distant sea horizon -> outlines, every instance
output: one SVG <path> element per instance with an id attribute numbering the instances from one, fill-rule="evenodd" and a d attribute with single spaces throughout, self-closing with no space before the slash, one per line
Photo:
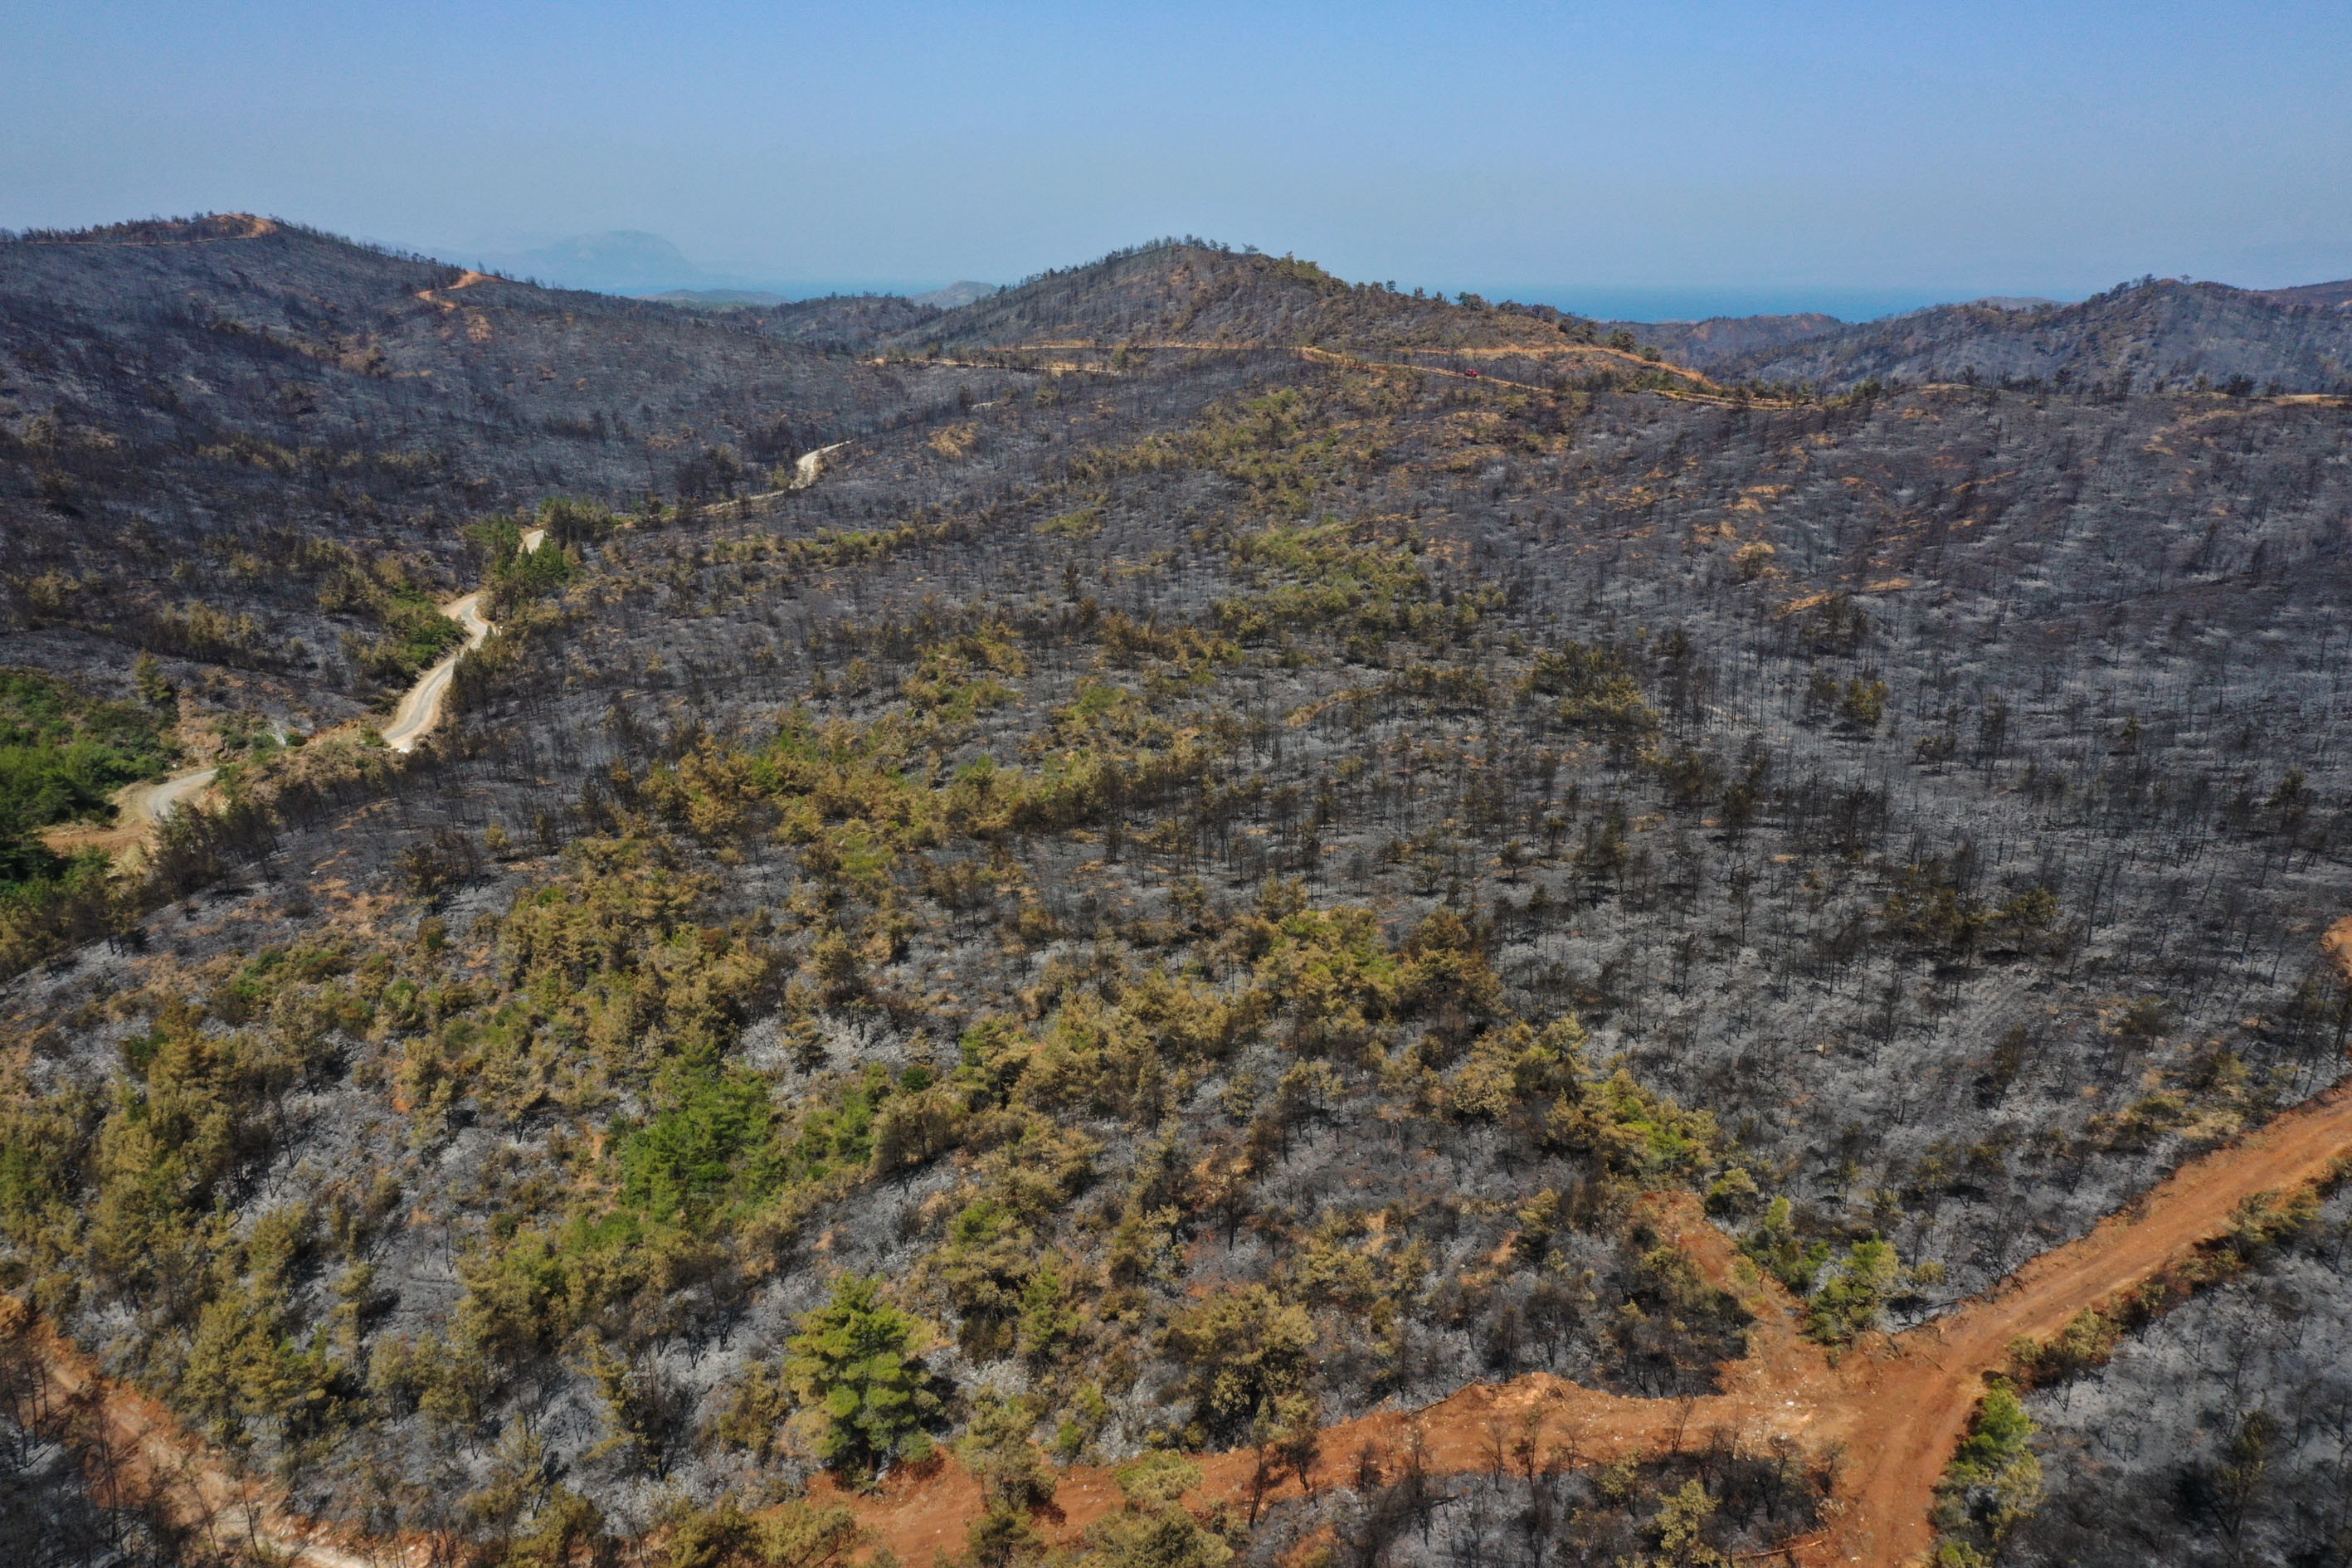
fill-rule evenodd
<path id="1" fill-rule="evenodd" d="M 1822 313 L 1850 322 L 1874 320 L 1927 307 L 1983 298 L 2033 295 L 2068 300 L 2081 296 L 2024 289 L 1795 288 L 1555 286 L 1465 287 L 1493 300 L 1547 305 L 1594 319 L 1646 321 L 1696 321 L 1717 317 Z M 945 286 L 946 280 L 851 279 L 758 283 L 704 279 L 668 286 L 672 289 L 705 291 L 727 289 L 774 293 L 793 301 L 835 295 L 888 294 L 913 295 Z M 639 297 L 670 290 L 632 287 L 625 292 Z"/>
<path id="2" fill-rule="evenodd" d="M 1727 286 L 1523 285 L 1479 291 L 1491 299 L 1547 305 L 1594 319 L 1643 321 L 1699 321 L 1712 318 L 1821 313 L 1851 322 L 1871 321 L 1927 307 L 1990 297 L 2029 296 L 2072 301 L 2082 295 L 2044 289 L 1963 287 L 1884 289 L 1830 286 L 1748 288 Z"/>
<path id="3" fill-rule="evenodd" d="M 1699 321 L 1710 318 L 1821 313 L 1851 322 L 1874 320 L 1931 306 L 1990 297 L 2042 297 L 2071 302 L 2083 293 L 2023 288 L 1801 286 L 1569 284 L 1554 283 L 1482 284 L 1450 281 L 1435 291 L 1449 296 L 1465 289 L 1494 300 L 1548 306 L 1594 319 L 1640 321 Z M 780 279 L 704 270 L 677 255 L 675 271 L 656 262 L 614 268 L 594 256 L 562 256 L 550 252 L 488 254 L 470 247 L 427 246 L 417 248 L 453 264 L 478 268 L 549 285 L 643 298 L 676 290 L 767 293 L 793 301 L 840 295 L 916 295 L 948 286 L 957 278 L 830 278 Z M 675 256 L 669 242 L 649 235 L 639 237 Z"/>

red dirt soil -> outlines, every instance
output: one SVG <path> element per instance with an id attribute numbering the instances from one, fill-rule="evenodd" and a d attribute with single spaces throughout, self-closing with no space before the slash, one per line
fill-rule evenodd
<path id="1" fill-rule="evenodd" d="M 196 1532 L 215 1549 L 238 1543 L 257 1547 L 296 1568 L 373 1568 L 406 1560 L 405 1551 L 354 1555 L 314 1537 L 312 1532 L 271 1507 L 261 1487 L 236 1476 L 221 1454 L 187 1430 L 167 1409 L 137 1389 L 104 1376 L 88 1356 L 35 1319 L 19 1298 L 0 1293 L 0 1340 L 24 1335 L 29 1361 L 43 1380 L 42 1399 L 53 1410 L 81 1405 L 93 1415 L 112 1462 L 108 1482 L 114 1495 L 154 1504 L 179 1525 Z"/>
<path id="2" fill-rule="evenodd" d="M 1690 1400 L 1633 1398 L 1583 1387 L 1544 1373 L 1497 1385 L 1475 1385 L 1420 1412 L 1381 1412 L 1325 1429 L 1314 1475 L 1318 1489 L 1349 1483 L 1367 1444 L 1393 1456 L 1415 1442 L 1430 1472 L 1447 1475 L 1491 1468 L 1497 1446 L 1530 1439 L 1539 1450 L 1563 1447 L 1578 1464 L 1662 1456 L 1720 1433 L 1747 1453 L 1780 1437 L 1835 1468 L 1822 1532 L 1790 1547 L 1801 1563 L 1895 1565 L 1922 1562 L 1935 1544 L 1929 1516 L 1934 1489 L 1981 1395 L 1986 1373 L 2004 1369 L 2014 1339 L 2053 1335 L 2073 1316 L 2162 1274 L 2228 1231 L 2238 1205 L 2258 1194 L 2294 1192 L 2330 1177 L 2352 1153 L 2352 1083 L 2284 1113 L 2257 1131 L 2193 1161 L 2082 1238 L 2038 1257 L 1992 1290 L 1938 1320 L 1895 1336 L 1875 1336 L 1834 1364 L 1799 1331 L 1795 1304 L 1775 1281 L 1760 1277 L 1685 1193 L 1651 1194 L 1651 1222 L 1684 1249 L 1708 1282 L 1734 1293 L 1754 1318 L 1746 1356 L 1720 1369 L 1720 1394 Z M 982 1509 L 978 1484 L 950 1458 L 893 1477 L 877 1493 L 844 1500 L 910 1568 L 961 1552 L 965 1529 Z M 1061 1472 L 1047 1535 L 1066 1542 L 1119 1505 L 1108 1468 L 1074 1466 Z M 1255 1456 L 1242 1449 L 1205 1456 L 1193 1507 L 1247 1506 Z M 1266 1489 L 1266 1500 L 1300 1495 L 1295 1479 Z"/>
<path id="3" fill-rule="evenodd" d="M 1746 1355 L 1720 1369 L 1718 1394 L 1696 1399 L 1643 1399 L 1589 1389 L 1544 1373 L 1466 1389 L 1419 1412 L 1382 1411 L 1325 1429 L 1312 1474 L 1318 1489 L 1349 1483 L 1368 1446 L 1392 1457 L 1414 1446 L 1426 1470 L 1441 1475 L 1489 1469 L 1498 1450 L 1523 1440 L 1581 1464 L 1664 1455 L 1719 1433 L 1744 1453 L 1783 1440 L 1833 1469 L 1822 1531 L 1786 1549 L 1801 1563 L 1894 1565 L 1920 1563 L 1934 1546 L 1928 1516 L 1935 1487 L 1982 1393 L 1984 1374 L 2005 1367 L 2012 1340 L 2051 1336 L 2075 1314 L 2167 1272 L 2228 1231 L 2240 1204 L 2261 1194 L 2291 1194 L 2340 1174 L 2352 1153 L 2352 1079 L 2196 1159 L 2080 1239 L 2037 1257 L 1993 1289 L 1936 1321 L 1895 1336 L 1875 1335 L 1834 1363 L 1799 1331 L 1795 1301 L 1747 1261 L 1687 1193 L 1654 1193 L 1643 1200 L 1651 1225 L 1685 1251 L 1709 1283 L 1734 1293 L 1753 1317 Z M 98 1384 L 111 1427 L 157 1492 L 193 1513 L 246 1515 L 250 1492 L 152 1401 L 100 1378 L 83 1357 L 41 1328 L 34 1348 L 60 1394 Z M 842 1499 L 909 1568 L 958 1553 L 982 1500 L 974 1479 L 945 1455 L 922 1467 L 902 1467 L 877 1491 Z M 1076 1466 L 1058 1471 L 1055 1500 L 1039 1522 L 1052 1539 L 1069 1542 L 1119 1504 L 1108 1468 Z M 1247 1507 L 1256 1460 L 1250 1450 L 1204 1455 L 1193 1505 Z M 357 1563 L 267 1513 L 261 1533 L 324 1568 Z M 1299 1494 L 1295 1478 L 1261 1492 L 1264 1501 Z"/>

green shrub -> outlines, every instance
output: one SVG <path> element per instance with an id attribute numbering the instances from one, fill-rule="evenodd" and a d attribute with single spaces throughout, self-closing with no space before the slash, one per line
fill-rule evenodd
<path id="1" fill-rule="evenodd" d="M 110 795 L 125 784 L 163 774 L 173 753 L 157 712 L 135 705 L 91 700 L 51 677 L 30 670 L 0 671 L 0 894 L 15 889 L 26 896 L 38 896 L 33 884 L 54 881 L 65 874 L 65 866 L 33 836 L 38 828 L 71 820 L 111 818 Z"/>
<path id="2" fill-rule="evenodd" d="M 660 1220 L 700 1216 L 728 1194 L 752 1199 L 772 1190 L 782 1175 L 769 1145 L 775 1118 L 765 1082 L 749 1072 L 696 1076 L 677 1100 L 622 1142 L 622 1198 Z"/>
<path id="3" fill-rule="evenodd" d="M 1304 1390 L 1311 1373 L 1316 1331 L 1306 1310 L 1284 1303 L 1264 1285 L 1225 1286 L 1178 1315 L 1164 1332 L 1164 1349 L 1185 1368 L 1194 1413 L 1186 1435 L 1196 1446 L 1238 1440 L 1260 1416 L 1272 1413 L 1282 1396 Z"/>
<path id="4" fill-rule="evenodd" d="M 881 1279 L 845 1273 L 835 1279 L 831 1301 L 803 1316 L 789 1345 L 785 1373 L 813 1448 L 825 1465 L 859 1482 L 867 1482 L 896 1458 L 922 1458 L 931 1450 L 927 1431 L 941 1412 L 942 1400 L 919 1359 L 928 1339 L 920 1322 L 881 1299 Z"/>
<path id="5" fill-rule="evenodd" d="M 2004 1380 L 1991 1380 L 1964 1437 L 1937 1486 L 1933 1518 L 1943 1538 L 1937 1563 L 1947 1568 L 1972 1568 L 1993 1560 L 2007 1534 L 2039 1504 L 2042 1492 L 2042 1470 L 2030 1442 L 2038 1429 L 2013 1390 Z"/>
<path id="6" fill-rule="evenodd" d="M 1114 1476 L 1125 1500 L 1122 1509 L 1087 1530 L 1084 1568 L 1222 1568 L 1234 1555 L 1225 1540 L 1202 1525 L 1181 1505 L 1182 1495 L 1201 1482 L 1201 1469 L 1174 1454 L 1151 1452 L 1120 1468 Z"/>
<path id="7" fill-rule="evenodd" d="M 1847 1342 L 1877 1325 L 1885 1300 L 1902 1274 L 1894 1247 L 1874 1236 L 1853 1245 L 1833 1268 L 1808 1307 L 1807 1331 L 1819 1342 L 1834 1344 Z"/>

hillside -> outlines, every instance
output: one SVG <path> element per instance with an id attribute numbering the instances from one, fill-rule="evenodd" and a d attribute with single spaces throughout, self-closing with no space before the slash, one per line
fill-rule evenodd
<path id="1" fill-rule="evenodd" d="M 937 318 L 939 308 L 895 295 L 849 295 L 824 297 L 782 304 L 771 309 L 761 321 L 761 330 L 786 341 L 824 345 L 848 350 L 869 349 Z"/>
<path id="2" fill-rule="evenodd" d="M 2340 309 L 2343 285 L 2257 293 L 2220 285 L 2144 279 L 2074 304 L 2021 310 L 1993 304 L 1949 305 L 1843 328 L 1784 345 L 1766 343 L 1709 364 L 1724 376 L 1847 388 L 1865 381 L 2009 383 L 2170 391 L 2228 386 L 2254 392 L 2331 393 L 2352 389 L 2352 317 Z"/>
<path id="3" fill-rule="evenodd" d="M 1707 371 L 1744 356 L 1785 349 L 1790 345 L 1838 331 L 1848 325 L 1832 316 L 1812 313 L 1711 318 L 1695 321 L 1600 321 L 1595 328 L 1604 340 L 1622 331 L 1637 342 L 1656 347 L 1667 360 Z"/>
<path id="4" fill-rule="evenodd" d="M 999 286 L 970 279 L 960 279 L 937 289 L 919 293 L 911 297 L 913 303 L 941 309 L 952 309 L 971 303 L 999 291 Z"/>
<path id="5" fill-rule="evenodd" d="M 1590 342 L 1589 324 L 1548 308 L 1495 307 L 1465 297 L 1460 302 L 1399 293 L 1381 284 L 1344 282 L 1309 262 L 1187 241 L 1162 241 L 1066 271 L 1052 272 L 996 292 L 897 336 L 902 349 L 938 343 L 942 349 L 1070 344 L 1113 346 L 1126 342 L 1234 346 L 1318 346 L 1336 349 L 1403 348 L 1438 350 L 1524 344 L 1549 346 Z"/>
<path id="6" fill-rule="evenodd" d="M 1937 384 L 1738 398 L 1610 343 L 1591 321 L 1341 282 L 1307 263 L 1186 243 L 1141 247 L 919 319 L 887 299 L 716 313 L 530 289 L 253 220 L 208 220 L 0 243 L 0 533 L 7 552 L 6 691 L 7 798 L 60 811 L 179 752 L 235 758 L 219 794 L 106 858 L 0 888 L 0 1525 L 30 1518 L 75 1563 L 207 1564 L 311 1543 L 314 1568 L 395 1554 L 522 1568 L 587 1563 L 1109 1568 L 1653 1561 L 1895 1562 L 1905 1543 L 2066 1562 L 2092 1514 L 2148 1521 L 2137 1562 L 2284 1561 L 2342 1493 L 2333 1421 L 2352 1317 L 2294 1304 L 2341 1278 L 2342 1200 L 2305 1199 L 2342 1150 L 2352 987 L 2326 943 L 2352 902 L 2352 768 L 2341 709 L 2352 502 L 2346 405 L 2164 388 Z M 282 745 L 265 722 L 362 713 L 455 637 L 436 595 L 465 590 L 497 630 L 454 668 L 448 717 L 404 756 L 351 725 Z M 2094 1406 L 2185 1466 L 2092 1462 Z M 2253 1432 L 2262 1484 L 2221 1500 Z M 2001 1365 L 2022 1392 L 1976 1406 Z"/>
<path id="7" fill-rule="evenodd" d="M 2258 291 L 2259 297 L 2276 304 L 2292 308 L 2303 308 L 2338 312 L 2352 312 L 2352 279 L 2276 289 Z"/>
<path id="8" fill-rule="evenodd" d="M 673 289 L 640 297 L 664 303 L 725 310 L 748 308 L 767 309 L 789 302 L 785 297 L 770 291 L 723 288 L 708 289 Z"/>
<path id="9" fill-rule="evenodd" d="M 340 719 L 404 681 L 413 658 L 352 657 L 344 645 L 398 637 L 401 595 L 441 587 L 478 568 L 463 530 L 486 515 L 561 491 L 616 507 L 655 493 L 702 501 L 772 485 L 800 451 L 950 407 L 971 378 L 852 364 L 768 332 L 761 323 L 593 294 L 555 291 L 376 251 L 265 219 L 227 218 L 0 241 L 0 659 L 92 677 L 118 695 L 141 648 L 169 661 L 168 678 L 191 688 L 226 669 L 249 705 L 280 726 Z"/>

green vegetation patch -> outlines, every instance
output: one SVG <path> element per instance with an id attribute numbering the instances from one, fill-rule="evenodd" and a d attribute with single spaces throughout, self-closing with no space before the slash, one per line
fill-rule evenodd
<path id="1" fill-rule="evenodd" d="M 28 894 L 27 884 L 63 875 L 64 868 L 33 836 L 39 828 L 61 822 L 111 817 L 110 795 L 126 784 L 163 774 L 173 754 L 165 714 L 149 706 L 91 700 L 55 678 L 30 670 L 0 670 L 0 889 Z"/>

